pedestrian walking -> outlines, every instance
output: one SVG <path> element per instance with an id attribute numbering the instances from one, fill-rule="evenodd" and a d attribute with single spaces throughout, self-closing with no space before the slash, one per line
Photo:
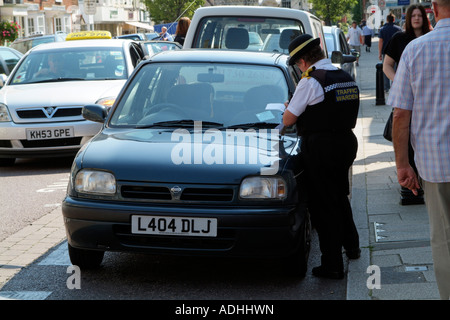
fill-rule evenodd
<path id="1" fill-rule="evenodd" d="M 346 37 L 350 47 L 350 49 L 355 49 L 360 55 L 361 51 L 361 44 L 362 46 L 364 39 L 363 41 L 362 30 L 357 25 L 356 21 L 352 21 L 352 26 L 349 30 Z M 359 66 L 359 54 L 356 59 L 356 66 Z"/>
<path id="2" fill-rule="evenodd" d="M 357 140 L 352 130 L 355 126 L 359 107 L 359 90 L 355 82 L 348 73 L 334 66 L 321 49 L 319 38 L 314 39 L 311 35 L 305 34 L 294 39 L 289 45 L 290 65 L 296 65 L 304 73 L 298 84 L 296 90 L 283 115 L 283 125 L 288 126 L 296 124 L 298 133 L 302 138 L 301 154 L 305 175 L 304 180 L 299 182 L 303 187 L 305 182 L 308 193 L 308 207 L 310 211 L 312 223 L 318 232 L 321 254 L 321 265 L 312 269 L 313 276 L 342 280 L 344 276 L 342 247 L 349 258 L 356 259 L 360 257 L 359 236 L 353 218 L 351 206 L 348 198 L 349 192 L 348 173 L 357 153 Z"/>
<path id="3" fill-rule="evenodd" d="M 402 30 L 400 27 L 394 24 L 395 20 L 395 15 L 391 13 L 387 17 L 387 21 L 379 31 L 379 41 L 378 45 L 379 55 L 379 60 L 384 61 L 384 55 L 387 44 L 394 34 Z M 384 87 L 384 91 L 388 92 L 390 88 L 390 81 L 387 77 L 383 71 Z"/>
<path id="4" fill-rule="evenodd" d="M 396 67 L 397 67 L 404 49 L 409 42 L 431 31 L 430 24 L 424 7 L 420 5 L 411 5 L 407 10 L 405 20 L 405 31 L 395 33 L 386 46 L 383 64 L 383 71 L 392 82 L 394 79 Z M 415 196 L 412 193 L 409 189 L 402 186 L 401 189 L 401 205 L 418 204 L 424 204 L 423 193 L 421 187 L 418 191 L 419 195 Z M 414 159 L 414 151 L 409 140 L 408 144 L 409 160 L 411 166 L 417 174 L 417 170 Z"/>
<path id="5" fill-rule="evenodd" d="M 372 41 L 372 37 L 374 36 L 374 31 L 366 24 L 365 23 L 362 29 L 362 33 L 364 38 L 364 43 L 366 47 L 366 52 L 370 52 L 371 45 Z"/>
<path id="6" fill-rule="evenodd" d="M 441 298 L 446 300 L 450 299 L 450 144 L 450 95 L 448 91 L 450 84 L 450 73 L 448 69 L 450 61 L 450 0 L 433 0 L 432 5 L 437 23 L 434 30 L 410 42 L 403 52 L 394 80 L 391 94 L 388 99 L 388 103 L 394 107 L 393 139 L 398 179 L 399 183 L 416 193 L 421 183 L 424 190 L 426 207 L 429 215 L 432 253 L 437 283 Z M 419 174 L 419 178 L 409 163 L 408 156 L 408 140 L 411 133 L 411 142 L 415 152 L 415 161 Z"/>

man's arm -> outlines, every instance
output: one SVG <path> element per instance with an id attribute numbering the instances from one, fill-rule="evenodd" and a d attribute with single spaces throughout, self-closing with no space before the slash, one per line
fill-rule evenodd
<path id="1" fill-rule="evenodd" d="M 392 81 L 394 81 L 395 73 L 395 60 L 391 58 L 387 53 L 384 58 L 385 58 L 383 62 L 383 71 L 386 76 Z"/>
<path id="2" fill-rule="evenodd" d="M 411 190 L 416 195 L 418 195 L 417 189 L 420 188 L 417 176 L 409 163 L 408 150 L 408 146 L 410 133 L 409 126 L 412 112 L 404 109 L 394 108 L 393 125 L 392 133 L 396 164 L 398 181 L 400 185 Z"/>
<path id="3" fill-rule="evenodd" d="M 379 60 L 382 60 L 382 53 L 383 43 L 383 39 L 381 38 L 379 38 L 378 44 L 379 56 Z"/>
<path id="4" fill-rule="evenodd" d="M 286 110 L 285 111 L 283 115 L 283 125 L 287 127 L 292 125 L 296 123 L 298 117 L 291 113 L 290 111 Z"/>

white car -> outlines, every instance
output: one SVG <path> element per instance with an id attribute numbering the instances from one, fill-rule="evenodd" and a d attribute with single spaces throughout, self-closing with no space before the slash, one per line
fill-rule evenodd
<path id="1" fill-rule="evenodd" d="M 33 48 L 22 58 L 9 77 L 5 85 L 0 91 L 0 165 L 13 165 L 16 158 L 67 156 L 75 155 L 82 145 L 101 130 L 102 124 L 85 120 L 82 115 L 82 107 L 89 104 L 99 104 L 110 106 L 114 103 L 116 97 L 136 66 L 143 59 L 144 54 L 138 43 L 131 40 L 117 39 L 103 39 L 101 40 L 81 40 L 58 42 L 40 45 Z"/>
<path id="2" fill-rule="evenodd" d="M 297 36 L 305 33 L 321 39 L 321 47 L 326 52 L 326 45 L 323 33 L 321 20 L 309 12 L 295 9 L 260 6 L 212 6 L 199 8 L 195 11 L 186 36 L 183 48 L 224 49 L 233 49 L 255 51 L 286 52 L 290 42 Z M 268 37 L 278 40 L 273 45 L 264 47 L 260 43 L 257 47 L 251 44 L 255 32 L 264 43 Z"/>
<path id="3" fill-rule="evenodd" d="M 357 71 L 356 70 L 356 58 L 358 54 L 354 49 L 350 49 L 349 45 L 342 30 L 334 26 L 324 26 L 323 29 L 325 37 L 327 47 L 328 51 L 328 56 L 331 57 L 333 51 L 339 51 L 342 55 L 342 59 L 339 63 L 333 62 L 334 66 L 341 68 L 352 76 L 352 78 L 356 80 Z"/>

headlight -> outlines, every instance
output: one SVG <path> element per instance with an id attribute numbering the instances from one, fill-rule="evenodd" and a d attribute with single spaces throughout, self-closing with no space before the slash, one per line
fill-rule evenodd
<path id="1" fill-rule="evenodd" d="M 274 177 L 256 176 L 244 179 L 241 184 L 240 191 L 240 197 L 244 199 L 278 199 L 278 200 L 286 198 L 287 194 L 287 190 L 285 181 L 279 177 Z"/>
<path id="2" fill-rule="evenodd" d="M 97 104 L 105 106 L 111 108 L 114 103 L 116 99 L 116 97 L 105 97 L 107 98 L 103 98 L 96 101 L 95 104 Z"/>
<path id="3" fill-rule="evenodd" d="M 8 109 L 6 105 L 0 103 L 0 122 L 7 122 L 11 121 L 11 118 L 9 116 Z"/>
<path id="4" fill-rule="evenodd" d="M 77 173 L 75 180 L 75 190 L 81 193 L 104 194 L 114 194 L 116 191 L 116 181 L 114 175 L 108 172 L 92 170 L 82 170 Z"/>

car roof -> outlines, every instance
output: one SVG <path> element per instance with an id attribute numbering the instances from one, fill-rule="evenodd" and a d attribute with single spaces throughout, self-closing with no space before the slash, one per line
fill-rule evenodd
<path id="1" fill-rule="evenodd" d="M 0 50 L 5 51 L 9 51 L 14 53 L 20 56 L 21 56 L 25 55 L 21 52 L 13 48 L 4 46 L 0 46 Z"/>
<path id="2" fill-rule="evenodd" d="M 79 40 L 56 42 L 41 44 L 29 50 L 33 52 L 57 49 L 71 48 L 86 47 L 115 47 L 119 48 L 123 47 L 123 44 L 127 42 L 133 42 L 129 39 L 102 39 L 96 40 L 91 39 L 87 40 Z"/>
<path id="3" fill-rule="evenodd" d="M 288 56 L 284 54 L 271 52 L 260 52 L 239 50 L 221 49 L 216 50 L 202 49 L 185 49 L 181 50 L 164 51 L 149 58 L 149 61 L 156 62 L 175 62 L 179 61 L 190 62 L 212 62 L 235 63 L 260 64 L 269 65 L 287 65 L 287 60 Z"/>
<path id="4" fill-rule="evenodd" d="M 52 38 L 60 40 L 65 40 L 65 37 L 68 35 L 64 33 L 57 33 L 55 34 L 36 34 L 23 37 L 15 39 L 13 43 L 15 42 L 16 43 L 26 41 L 42 39 Z"/>
<path id="5" fill-rule="evenodd" d="M 336 26 L 323 26 L 323 29 L 324 33 L 330 33 L 340 30 L 342 30 Z"/>
<path id="6" fill-rule="evenodd" d="M 198 16 L 208 15 L 209 16 L 217 15 L 221 16 L 232 15 L 236 15 L 240 16 L 251 15 L 257 13 L 257 16 L 263 16 L 281 18 L 293 18 L 298 19 L 299 15 L 308 16 L 314 16 L 310 13 L 305 11 L 299 10 L 294 10 L 290 8 L 273 7 L 261 6 L 247 6 L 239 5 L 237 6 L 222 6 L 202 7 L 197 9 L 195 14 Z"/>

